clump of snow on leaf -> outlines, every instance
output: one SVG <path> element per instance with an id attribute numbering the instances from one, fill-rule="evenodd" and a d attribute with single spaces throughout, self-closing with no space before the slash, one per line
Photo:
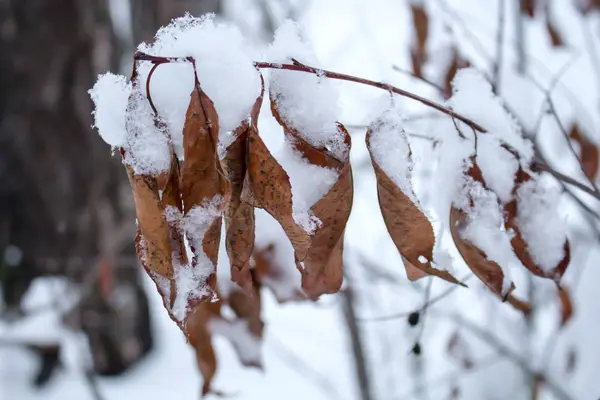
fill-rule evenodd
<path id="1" fill-rule="evenodd" d="M 212 13 L 197 19 L 188 14 L 183 17 L 175 19 L 166 27 L 161 28 L 157 33 L 155 42 L 151 44 L 141 44 L 138 49 L 143 52 L 156 56 L 171 57 L 193 57 L 196 61 L 197 76 L 202 89 L 212 100 L 219 117 L 219 138 L 227 145 L 232 142 L 231 132 L 247 118 L 256 99 L 260 95 L 261 83 L 259 73 L 254 66 L 250 48 L 238 28 L 232 25 L 215 23 Z M 151 94 L 159 113 L 165 120 L 170 129 L 177 154 L 182 158 L 182 131 L 191 92 L 194 88 L 193 69 L 189 62 L 163 64 L 155 71 L 151 81 Z M 142 63 L 139 70 L 141 78 L 144 82 L 150 68 L 149 63 Z"/>
<path id="2" fill-rule="evenodd" d="M 125 145 L 126 141 L 125 115 L 129 97 L 131 92 L 131 84 L 125 76 L 107 73 L 100 76 L 92 89 L 88 92 L 95 105 L 94 116 L 94 127 L 98 129 L 99 134 L 106 143 L 114 147 L 120 147 Z"/>
<path id="3" fill-rule="evenodd" d="M 517 191 L 517 215 L 516 222 L 520 232 L 527 244 L 528 251 L 535 263 L 546 272 L 556 268 L 564 256 L 564 244 L 567 240 L 565 223 L 558 213 L 558 206 L 560 199 L 560 191 L 555 187 L 551 187 L 538 177 L 521 184 Z"/>
<path id="4" fill-rule="evenodd" d="M 322 223 L 310 210 L 312 206 L 328 193 L 331 188 L 336 182 L 339 176 L 338 172 L 333 169 L 327 168 L 312 164 L 302 157 L 301 154 L 294 150 L 291 144 L 286 140 L 275 156 L 277 160 L 287 173 L 289 178 L 292 190 L 292 208 L 294 220 L 299 225 L 308 233 L 313 233 Z"/>
<path id="5" fill-rule="evenodd" d="M 400 109 L 392 99 L 387 109 L 371 124 L 370 128 L 371 134 L 369 143 L 371 151 L 376 162 L 379 166 L 400 189 L 415 205 L 419 206 L 419 202 L 414 193 L 411 178 L 413 164 L 410 146 L 403 128 L 403 120 Z"/>
<path id="6" fill-rule="evenodd" d="M 283 70 L 272 70 L 269 81 L 272 99 L 276 102 L 279 113 L 286 125 L 298 131 L 299 135 L 314 147 L 326 147 L 336 158 L 343 160 L 348 150 L 344 142 L 344 134 L 338 130 L 337 118 L 341 113 L 339 102 L 339 94 L 336 84 L 324 76 Z M 293 22 L 288 20 L 276 31 L 274 41 L 268 53 L 269 61 L 283 63 L 290 63 L 295 59 L 300 62 L 318 67 L 319 63 L 309 45 L 301 39 L 297 25 Z"/>
<path id="7" fill-rule="evenodd" d="M 193 243 L 194 247 L 192 256 L 193 262 L 187 265 L 174 265 L 174 277 L 176 284 L 177 292 L 172 311 L 174 316 L 181 322 L 189 311 L 188 304 L 189 300 L 194 299 L 199 299 L 209 294 L 206 284 L 208 277 L 215 272 L 215 266 L 204 252 L 202 245 L 207 231 L 216 218 L 221 217 L 221 208 L 222 200 L 221 196 L 216 196 L 203 205 L 192 207 L 181 220 L 181 228 L 185 232 L 188 242 Z"/>
<path id="8" fill-rule="evenodd" d="M 168 133 L 163 124 L 157 124 L 152 110 L 145 95 L 140 90 L 141 83 L 138 81 L 134 87 L 127 107 L 125 124 L 127 132 L 127 142 L 123 147 L 125 150 L 125 162 L 131 166 L 136 174 L 146 174 L 155 176 L 170 168 L 171 153 L 168 141 Z"/>

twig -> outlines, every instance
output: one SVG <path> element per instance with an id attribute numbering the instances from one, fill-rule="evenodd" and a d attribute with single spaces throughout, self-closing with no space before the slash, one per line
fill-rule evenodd
<path id="1" fill-rule="evenodd" d="M 415 312 L 415 310 L 412 310 L 389 315 L 385 316 L 373 317 L 357 317 L 358 322 L 379 322 L 392 320 L 402 318 L 406 318 L 411 314 Z M 422 309 L 428 308 L 449 296 L 457 289 L 462 286 L 454 285 L 445 291 L 433 298 L 426 302 L 422 307 Z M 466 276 L 460 282 L 467 282 L 473 275 L 471 274 Z"/>
<path id="2" fill-rule="evenodd" d="M 297 355 L 284 343 L 276 337 L 272 335 L 270 335 L 266 343 L 275 347 L 274 355 L 275 354 L 284 361 L 296 372 L 302 377 L 324 392 L 332 399 L 341 399 L 343 398 L 325 376 L 321 374 Z"/>

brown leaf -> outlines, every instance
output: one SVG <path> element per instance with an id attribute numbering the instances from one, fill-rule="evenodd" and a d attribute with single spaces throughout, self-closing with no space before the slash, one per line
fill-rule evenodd
<path id="1" fill-rule="evenodd" d="M 590 180 L 595 181 L 596 179 L 599 167 L 599 151 L 597 146 L 593 143 L 584 135 L 582 133 L 578 125 L 574 124 L 571 129 L 569 135 L 570 139 L 578 143 L 580 149 L 579 154 L 579 159 L 582 165 L 582 168 L 585 174 Z"/>
<path id="2" fill-rule="evenodd" d="M 413 20 L 413 25 L 415 37 L 414 43 L 412 44 L 411 53 L 413 69 L 414 74 L 419 77 L 423 77 L 422 72 L 422 68 L 426 59 L 426 44 L 428 36 L 428 29 L 429 21 L 424 6 L 416 4 L 411 4 L 410 7 Z"/>
<path id="3" fill-rule="evenodd" d="M 549 14 L 546 18 L 546 27 L 548 34 L 550 37 L 553 47 L 559 47 L 564 46 L 564 41 L 561 36 L 560 33 L 554 24 Z"/>
<path id="4" fill-rule="evenodd" d="M 570 293 L 567 289 L 559 285 L 557 286 L 559 298 L 561 306 L 561 322 L 560 326 L 563 327 L 567 324 L 572 317 L 573 313 L 573 305 Z"/>
<path id="5" fill-rule="evenodd" d="M 377 181 L 377 191 L 380 208 L 388 231 L 394 243 L 408 266 L 407 273 L 410 277 L 418 279 L 423 274 L 415 274 L 415 267 L 429 275 L 436 276 L 452 283 L 461 283 L 447 271 L 435 268 L 432 264 L 435 239 L 433 229 L 429 220 L 421 210 L 390 178 L 377 163 L 371 151 L 371 146 L 370 142 L 372 133 L 371 128 L 366 134 L 366 142 L 369 150 Z M 400 131 L 394 134 L 405 134 Z"/>
<path id="6" fill-rule="evenodd" d="M 218 133 L 218 117 L 212 102 L 196 82 L 196 86 L 191 95 L 183 130 L 184 161 L 181 170 L 181 191 L 185 215 L 187 215 L 194 206 L 206 207 L 210 201 L 219 197 L 221 201 L 217 206 L 220 210 L 228 201 L 231 188 L 228 181 L 223 178 L 223 172 L 217 155 Z M 215 270 L 208 278 L 206 284 L 210 291 L 214 292 L 216 284 L 216 269 L 221 231 L 221 216 L 212 218 L 202 239 L 188 235 L 188 240 L 194 254 L 200 246 L 213 265 Z M 197 256 L 192 261 L 192 269 L 197 261 Z M 194 299 L 194 301 L 201 301 L 204 299 Z"/>
<path id="7" fill-rule="evenodd" d="M 169 229 L 158 192 L 156 183 L 156 179 L 145 175 L 138 175 L 134 173 L 133 168 L 129 165 L 125 165 L 130 184 L 132 188 L 137 220 L 140 230 L 145 242 L 144 251 L 145 264 L 149 270 L 162 277 L 167 279 L 171 279 L 173 275 L 173 269 L 171 255 L 171 247 L 169 239 Z"/>
<path id="8" fill-rule="evenodd" d="M 536 0 L 520 0 L 521 10 L 522 14 L 528 15 L 529 17 L 533 18 L 535 15 L 536 4 Z"/>
<path id="9" fill-rule="evenodd" d="M 293 246 L 296 254 L 296 258 L 301 259 L 305 258 L 310 244 L 310 235 L 295 222 L 292 212 L 292 193 L 288 175 L 271 154 L 256 130 L 250 129 L 248 136 L 247 169 L 247 183 L 242 194 L 242 200 L 265 210 L 280 223 Z"/>
<path id="10" fill-rule="evenodd" d="M 453 46 L 452 53 L 452 57 L 451 61 L 446 70 L 444 81 L 444 95 L 446 99 L 450 98 L 452 95 L 452 82 L 455 78 L 456 74 L 460 68 L 466 68 L 470 66 L 469 62 L 461 57 L 459 51 Z"/>
<path id="11" fill-rule="evenodd" d="M 533 260 L 527 248 L 527 244 L 522 235 L 518 227 L 517 221 L 518 209 L 518 202 L 516 198 L 515 198 L 504 206 L 505 214 L 505 225 L 507 229 L 513 230 L 514 234 L 511 239 L 511 244 L 518 258 L 529 271 L 533 274 L 540 277 L 553 279 L 558 281 L 565 272 L 570 262 L 570 244 L 567 239 L 564 244 L 564 256 L 557 266 L 550 271 L 546 271 L 537 265 Z M 532 176 L 519 167 L 516 176 L 516 183 L 513 191 L 513 195 L 518 190 L 519 186 L 531 180 Z"/>
<path id="12" fill-rule="evenodd" d="M 217 362 L 215 352 L 212 345 L 211 334 L 208 327 L 208 323 L 210 319 L 220 316 L 220 302 L 211 303 L 207 302 L 196 306 L 186 322 L 185 329 L 190 344 L 195 350 L 198 367 L 203 377 L 203 381 L 202 394 L 203 396 L 211 392 L 211 384 L 215 374 L 217 366 Z"/>
<path id="13" fill-rule="evenodd" d="M 342 261 L 344 230 L 351 211 L 353 199 L 353 188 L 351 167 L 349 161 L 349 153 L 351 146 L 351 137 L 343 125 L 337 123 L 338 133 L 343 135 L 346 150 L 341 160 L 324 146 L 317 148 L 306 141 L 298 131 L 290 126 L 280 115 L 277 103 L 272 95 L 271 108 L 274 116 L 283 128 L 286 136 L 295 151 L 311 164 L 336 170 L 339 174 L 338 179 L 325 196 L 314 204 L 309 211 L 322 222 L 310 237 L 310 246 L 303 257 L 296 254 L 296 263 L 302 274 L 302 288 L 308 297 L 315 300 L 321 295 L 327 293 L 336 293 L 340 288 L 343 280 Z"/>
<path id="14" fill-rule="evenodd" d="M 450 356 L 460 363 L 461 367 L 465 369 L 471 369 L 474 364 L 472 357 L 472 352 L 468 344 L 464 339 L 457 330 L 451 336 L 448 342 L 447 347 L 447 351 Z"/>
<path id="15" fill-rule="evenodd" d="M 231 185 L 231 197 L 224 214 L 226 229 L 226 247 L 231 267 L 231 277 L 238 285 L 251 291 L 252 287 L 252 279 L 250 273 L 250 260 L 254 246 L 255 234 L 255 223 L 254 208 L 252 204 L 242 201 L 241 197 L 247 168 L 246 164 L 248 144 L 248 134 L 251 129 L 257 130 L 258 117 L 264 94 L 264 84 L 259 95 L 251 111 L 250 120 L 245 120 L 233 133 L 235 140 L 227 147 L 225 155 L 221 162 L 224 174 Z"/>
<path id="16" fill-rule="evenodd" d="M 467 215 L 461 210 L 452 207 L 450 214 L 450 228 L 453 239 L 458 249 L 466 264 L 481 281 L 491 290 L 503 299 L 503 301 L 507 301 L 517 309 L 527 314 L 531 311 L 531 306 L 527 303 L 515 298 L 512 292 L 515 289 L 513 284 L 506 295 L 502 292 L 504 277 L 503 272 L 500 266 L 494 262 L 487 260 L 486 255 L 470 242 L 462 238 L 460 232 L 466 221 Z"/>

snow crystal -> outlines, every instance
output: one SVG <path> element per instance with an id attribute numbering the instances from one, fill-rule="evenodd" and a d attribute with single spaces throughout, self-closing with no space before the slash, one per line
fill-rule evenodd
<path id="1" fill-rule="evenodd" d="M 495 137 L 485 134 L 479 134 L 477 141 L 477 162 L 487 186 L 498 195 L 499 199 L 504 203 L 510 202 L 512 196 L 512 192 L 514 185 L 515 175 L 519 167 L 519 163 L 512 153 L 502 147 L 500 142 Z"/>
<path id="2" fill-rule="evenodd" d="M 141 84 L 139 81 L 133 89 L 128 107 L 127 107 L 125 124 L 126 128 L 126 144 L 122 146 L 125 150 L 125 162 L 131 166 L 136 174 L 147 174 L 155 176 L 169 169 L 171 162 L 171 154 L 167 134 L 164 130 L 159 128 L 155 122 L 154 114 L 145 95 L 141 91 Z"/>
<path id="3" fill-rule="evenodd" d="M 511 281 L 509 267 L 519 264 L 510 242 L 511 238 L 510 233 L 504 229 L 503 209 L 499 206 L 497 196 L 492 192 L 484 188 L 481 183 L 476 182 L 471 179 L 466 188 L 465 198 L 470 198 L 474 201 L 471 206 L 464 210 L 468 215 L 467 222 L 464 228 L 460 233 L 462 237 L 470 242 L 485 253 L 487 259 L 499 265 L 502 270 L 504 275 L 503 286 L 503 293 L 506 293 L 510 286 Z"/>
<path id="4" fill-rule="evenodd" d="M 315 147 L 326 147 L 337 158 L 341 160 L 345 158 L 348 149 L 344 142 L 344 135 L 338 129 L 336 121 L 341 112 L 339 101 L 339 94 L 336 83 L 320 74 L 312 74 L 293 71 L 279 70 L 272 70 L 269 81 L 271 96 L 276 103 L 281 117 L 288 126 L 297 130 L 302 137 Z M 292 58 L 312 66 L 320 66 L 309 45 L 300 38 L 298 26 L 293 22 L 288 20 L 279 27 L 275 34 L 275 38 L 268 54 L 269 61 L 287 63 L 292 62 Z"/>
<path id="5" fill-rule="evenodd" d="M 566 234 L 566 225 L 558 213 L 558 206 L 561 194 L 557 188 L 548 186 L 540 179 L 533 179 L 521 185 L 517 191 L 517 199 L 518 203 L 516 223 L 523 238 L 527 243 L 527 249 L 534 262 L 545 271 L 549 271 L 557 266 L 564 256 L 564 244 L 567 239 Z"/>
<path id="6" fill-rule="evenodd" d="M 524 162 L 530 161 L 533 156 L 533 147 L 531 142 L 523 137 L 520 128 L 503 106 L 501 100 L 493 94 L 492 87 L 478 71 L 473 68 L 460 69 L 453 81 L 454 94 L 448 103 L 454 111 L 470 119 L 479 124 L 487 130 L 489 134 L 507 144 L 517 151 Z"/>
<path id="7" fill-rule="evenodd" d="M 375 161 L 406 196 L 408 196 L 415 205 L 420 205 L 414 193 L 411 181 L 411 172 L 413 167 L 413 163 L 410 157 L 410 147 L 403 128 L 403 120 L 399 110 L 393 106 L 387 109 L 370 127 L 371 132 L 370 143 L 370 148 Z"/>
<path id="8" fill-rule="evenodd" d="M 195 18 L 188 14 L 183 17 L 175 19 L 166 27 L 159 29 L 154 44 L 143 44 L 138 47 L 140 51 L 156 56 L 171 57 L 193 57 L 196 61 L 197 75 L 203 91 L 211 98 L 219 117 L 219 127 L 220 137 L 232 131 L 248 116 L 261 88 L 260 76 L 253 63 L 253 57 L 243 36 L 236 26 L 219 24 L 213 20 L 214 16 L 210 14 L 200 18 Z M 181 136 L 190 95 L 194 83 L 192 66 L 187 62 L 161 65 L 154 74 L 151 81 L 152 96 L 160 115 L 164 118 L 170 129 L 177 154 L 182 157 Z M 140 76 L 145 79 L 149 71 L 149 64 L 140 68 Z"/>
<path id="9" fill-rule="evenodd" d="M 125 117 L 128 100 L 131 90 L 131 85 L 129 81 L 125 76 L 108 73 L 99 76 L 97 81 L 93 87 L 88 92 L 95 105 L 94 116 L 94 127 L 98 129 L 99 134 L 106 143 L 114 147 L 121 147 L 125 145 L 126 139 Z"/>
<path id="10" fill-rule="evenodd" d="M 205 286 L 206 280 L 215 270 L 213 263 L 204 252 L 202 245 L 206 233 L 214 219 L 221 215 L 222 197 L 218 195 L 201 205 L 192 207 L 186 214 L 181 221 L 181 227 L 185 231 L 187 239 L 197 244 L 194 250 L 194 262 L 187 265 L 174 265 L 174 277 L 176 284 L 177 292 L 172 311 L 174 316 L 180 321 L 184 319 L 188 311 L 188 300 L 195 298 L 200 298 L 209 294 L 208 290 Z"/>
<path id="11" fill-rule="evenodd" d="M 310 163 L 291 147 L 293 146 L 286 140 L 275 156 L 277 160 L 287 173 L 290 181 L 292 192 L 292 204 L 294 221 L 310 234 L 311 234 L 321 225 L 321 221 L 311 213 L 310 208 L 324 196 L 326 195 L 331 188 L 337 181 L 339 175 L 336 170 L 315 165 Z"/>

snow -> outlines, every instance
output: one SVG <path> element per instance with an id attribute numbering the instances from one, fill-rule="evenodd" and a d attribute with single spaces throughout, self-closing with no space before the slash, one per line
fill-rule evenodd
<path id="1" fill-rule="evenodd" d="M 216 265 L 208 258 L 203 249 L 204 238 L 207 231 L 216 218 L 221 217 L 221 212 L 222 200 L 221 196 L 217 195 L 203 204 L 194 206 L 187 212 L 181 221 L 181 227 L 185 233 L 188 242 L 194 243 L 195 247 L 193 251 L 193 261 L 185 265 L 174 265 L 174 278 L 177 292 L 173 306 L 172 313 L 178 321 L 183 321 L 191 309 L 187 306 L 190 299 L 199 299 L 209 294 L 209 290 L 206 286 L 206 282 L 209 276 L 215 272 Z"/>
<path id="2" fill-rule="evenodd" d="M 403 127 L 404 122 L 402 117 L 401 110 L 396 106 L 397 103 L 392 100 L 389 108 L 385 110 L 383 114 L 372 123 L 369 128 L 371 132 L 370 141 L 370 147 L 374 160 L 379 166 L 401 190 L 406 196 L 410 198 L 415 205 L 419 206 L 419 202 L 414 193 L 411 180 L 411 173 L 413 166 L 413 162 L 410 155 L 411 151 L 407 137 Z"/>
<path id="3" fill-rule="evenodd" d="M 502 270 L 504 277 L 502 287 L 503 294 L 506 294 L 512 282 L 509 267 L 520 264 L 511 246 L 511 236 L 504 228 L 504 222 L 503 209 L 499 206 L 497 196 L 492 192 L 486 189 L 478 182 L 471 180 L 467 187 L 467 192 L 465 196 L 473 200 L 473 205 L 463 210 L 467 212 L 467 222 L 460 235 L 485 253 L 487 259 L 498 264 Z"/>
<path id="4" fill-rule="evenodd" d="M 142 93 L 143 81 L 139 81 L 134 86 L 131 94 L 130 101 L 127 107 L 125 124 L 127 133 L 126 139 L 126 143 L 122 146 L 125 151 L 124 162 L 130 165 L 136 174 L 156 176 L 169 169 L 171 164 L 171 153 L 169 145 L 168 132 L 162 127 L 155 122 L 154 114 L 144 93 Z"/>
<path id="5" fill-rule="evenodd" d="M 313 233 L 321 224 L 321 222 L 309 209 L 326 194 L 336 182 L 339 174 L 336 170 L 329 168 L 322 167 L 310 163 L 297 152 L 293 148 L 287 139 L 275 155 L 276 159 L 288 174 L 292 191 L 292 208 L 294 220 L 308 233 Z"/>
<path id="6" fill-rule="evenodd" d="M 318 148 L 325 147 L 339 160 L 343 160 L 349 150 L 344 142 L 344 134 L 338 130 L 337 123 L 340 114 L 339 95 L 336 83 L 320 74 L 299 73 L 295 71 L 277 70 L 272 70 L 269 77 L 270 93 L 284 122 L 290 127 L 298 131 L 299 135 L 309 143 Z M 278 63 L 291 63 L 293 59 L 319 69 L 320 64 L 308 45 L 301 39 L 298 26 L 290 20 L 286 20 L 276 31 L 274 41 L 267 55 L 270 61 Z"/>
<path id="7" fill-rule="evenodd" d="M 219 138 L 224 138 L 247 118 L 254 103 L 260 92 L 260 76 L 253 64 L 254 55 L 242 34 L 235 25 L 215 22 L 214 15 L 206 15 L 198 19 L 188 14 L 183 17 L 175 19 L 167 26 L 158 30 L 154 44 L 140 44 L 138 50 L 155 56 L 174 57 L 193 57 L 196 61 L 197 76 L 202 89 L 213 102 L 219 117 Z M 192 65 L 186 62 L 162 65 L 157 69 L 151 80 L 151 91 L 160 116 L 164 118 L 171 132 L 177 153 L 182 158 L 181 137 L 185 116 L 194 82 Z M 140 77 L 145 80 L 151 66 L 143 62 L 140 71 Z"/>
<path id="8" fill-rule="evenodd" d="M 502 101 L 493 94 L 491 84 L 485 80 L 484 76 L 474 68 L 466 68 L 458 71 L 452 83 L 453 87 L 453 94 L 448 103 L 454 111 L 474 121 L 482 126 L 492 135 L 510 146 L 519 153 L 522 162 L 529 162 L 533 156 L 533 147 L 530 141 L 523 138 L 520 128 L 513 117 L 509 115 L 503 107 Z"/>
<path id="9" fill-rule="evenodd" d="M 564 244 L 567 239 L 565 223 L 558 211 L 560 192 L 558 188 L 551 186 L 541 178 L 536 178 L 522 184 L 517 191 L 517 216 L 516 221 L 518 228 L 527 244 L 527 249 L 536 265 L 548 272 L 557 267 L 564 256 Z"/>
<path id="10" fill-rule="evenodd" d="M 125 145 L 127 136 L 125 124 L 126 116 L 126 110 L 131 90 L 131 84 L 125 76 L 113 74 L 109 72 L 99 76 L 97 81 L 89 92 L 95 106 L 93 113 L 94 117 L 94 127 L 98 129 L 99 134 L 106 143 L 114 147 L 121 147 Z"/>

